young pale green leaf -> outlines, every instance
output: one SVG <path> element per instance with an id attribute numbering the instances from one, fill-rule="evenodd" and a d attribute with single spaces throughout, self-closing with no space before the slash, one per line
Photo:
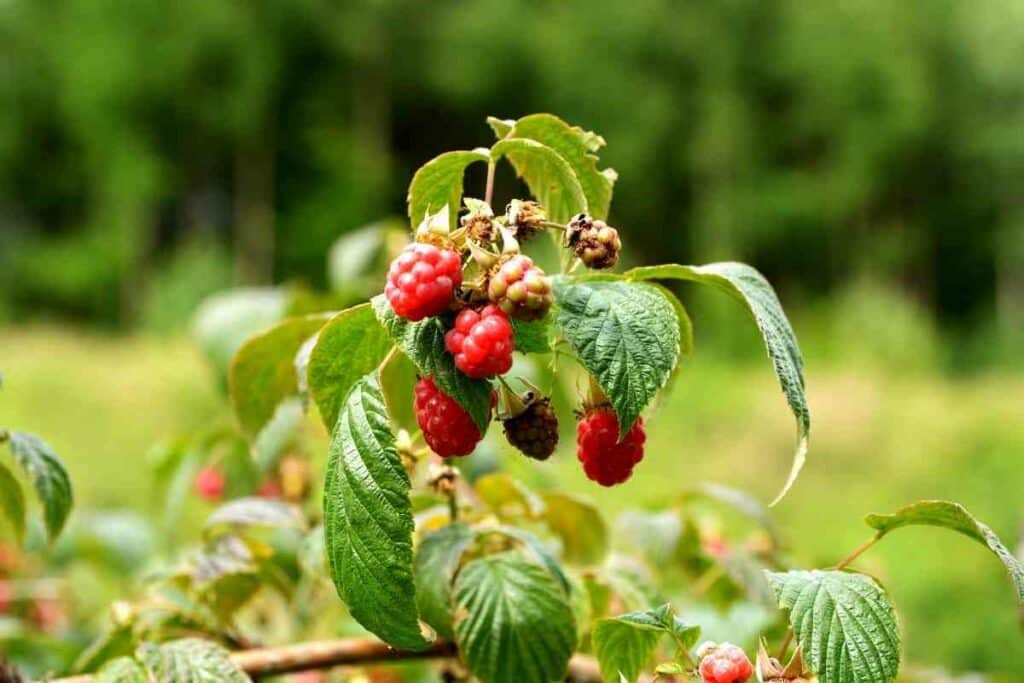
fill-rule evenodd
<path id="1" fill-rule="evenodd" d="M 547 525 L 561 540 L 564 559 L 569 562 L 587 565 L 598 564 L 604 559 L 608 550 L 608 532 L 607 527 L 598 509 L 590 502 L 579 497 L 559 492 L 548 492 L 543 495 L 545 507 L 544 518 Z"/>
<path id="2" fill-rule="evenodd" d="M 487 149 L 477 149 L 469 151 L 453 151 L 444 153 L 427 162 L 415 173 L 408 190 L 408 215 L 414 228 L 429 214 L 433 214 L 447 205 L 449 209 L 449 220 L 450 228 L 455 228 L 463 190 L 463 181 L 466 168 L 474 162 L 488 162 L 490 158 Z"/>
<path id="3" fill-rule="evenodd" d="M 510 129 L 492 127 L 496 131 L 505 130 L 499 137 L 526 138 L 548 146 L 564 158 L 572 168 L 586 197 L 590 215 L 605 220 L 609 211 L 613 186 L 618 175 L 611 169 L 598 170 L 597 165 L 598 159 L 597 152 L 606 145 L 605 139 L 595 133 L 570 125 L 554 115 L 541 113 L 530 115 L 513 122 Z M 571 215 L 563 217 L 552 214 L 553 220 L 568 220 Z M 516 165 L 517 172 L 522 176 L 525 172 Z"/>
<path id="4" fill-rule="evenodd" d="M 27 474 L 43 507 L 43 516 L 48 536 L 51 541 L 57 537 L 63 528 L 71 509 L 73 502 L 71 483 L 62 461 L 49 445 L 36 435 L 24 432 L 10 431 L 8 440 L 14 459 Z"/>
<path id="5" fill-rule="evenodd" d="M 971 538 L 985 546 L 996 555 L 1005 566 L 1014 586 L 1020 610 L 1024 616 L 1024 565 L 1002 542 L 992 529 L 977 519 L 961 505 L 953 502 L 938 500 L 924 500 L 901 508 L 890 514 L 873 514 L 866 517 L 866 523 L 878 531 L 878 537 L 882 537 L 891 531 L 905 526 L 916 525 L 934 526 L 949 529 Z"/>
<path id="6" fill-rule="evenodd" d="M 251 683 L 251 679 L 232 662 L 228 651 L 213 642 L 197 638 L 186 638 L 159 645 L 152 643 L 143 643 L 136 652 L 136 658 L 146 666 L 152 680 L 179 683 Z"/>
<path id="7" fill-rule="evenodd" d="M 576 282 L 560 278 L 555 281 L 556 310 L 555 323 L 584 366 L 595 379 L 608 398 L 618 417 L 622 436 L 626 434 L 643 411 L 665 385 L 679 358 L 680 344 L 680 328 L 675 309 L 659 288 L 646 283 L 617 280 L 585 280 Z"/>
<path id="8" fill-rule="evenodd" d="M 377 295 L 372 301 L 377 318 L 398 346 L 423 376 L 432 376 L 438 387 L 457 402 L 472 418 L 482 432 L 486 432 L 491 415 L 491 384 L 485 380 L 471 379 L 456 369 L 452 356 L 444 348 L 445 329 L 438 318 L 431 318 L 412 323 L 396 315 L 384 295 Z"/>
<path id="9" fill-rule="evenodd" d="M 546 317 L 538 321 L 524 321 L 516 319 L 511 320 L 514 333 L 514 342 L 515 350 L 524 353 L 544 353 L 550 351 L 550 319 Z"/>
<path id="10" fill-rule="evenodd" d="M 323 421 L 328 430 L 333 429 L 343 400 L 353 385 L 361 378 L 379 366 L 393 345 L 387 333 L 377 321 L 373 310 L 368 302 L 341 312 L 333 318 L 320 330 L 316 344 L 310 357 L 307 373 L 308 386 Z"/>
<path id="11" fill-rule="evenodd" d="M 611 680 L 620 675 L 629 681 L 634 681 L 653 655 L 658 642 L 663 635 L 668 635 L 680 650 L 689 651 L 696 643 L 700 636 L 700 627 L 685 622 L 676 616 L 670 603 L 654 608 L 627 613 L 614 618 L 602 619 L 596 623 L 593 634 L 593 646 L 605 680 Z"/>
<path id="12" fill-rule="evenodd" d="M 876 581 L 867 575 L 837 571 L 791 571 L 783 573 L 766 572 L 781 608 L 790 610 L 789 618 L 808 665 L 816 672 L 821 683 L 889 683 L 895 679 L 900 664 L 900 638 L 894 610 L 886 593 Z"/>
<path id="13" fill-rule="evenodd" d="M 286 528 L 305 530 L 307 522 L 300 509 L 293 505 L 282 501 L 266 499 L 258 497 L 246 497 L 232 500 L 220 506 L 208 517 L 204 530 L 204 535 L 212 537 L 228 533 L 235 533 L 250 527 L 263 527 Z"/>
<path id="14" fill-rule="evenodd" d="M 417 549 L 415 569 L 417 590 L 416 601 L 422 619 L 434 629 L 441 638 L 453 638 L 451 585 L 463 554 L 476 537 L 470 527 L 461 523 L 453 523 L 425 536 Z"/>
<path id="15" fill-rule="evenodd" d="M 484 557 L 470 562 L 459 572 L 454 589 L 455 611 L 455 636 L 460 652 L 472 674 L 485 683 L 549 683 L 564 679 L 576 639 L 574 619 L 566 594 L 548 572 L 518 553 L 510 552 Z"/>
<path id="16" fill-rule="evenodd" d="M 575 214 L 588 211 L 587 197 L 570 163 L 554 149 L 534 140 L 523 138 L 504 138 L 491 148 L 491 159 L 497 160 L 504 156 L 508 158 L 518 174 L 525 182 L 534 196 L 544 207 L 552 220 L 566 222 Z"/>
<path id="17" fill-rule="evenodd" d="M 247 435 L 254 438 L 272 418 L 279 404 L 287 398 L 298 394 L 297 376 L 294 362 L 297 352 L 304 342 L 318 332 L 331 317 L 327 314 L 316 314 L 289 318 L 266 331 L 250 338 L 239 348 L 232 361 L 229 372 L 229 382 L 232 404 L 239 423 Z"/>
<path id="18" fill-rule="evenodd" d="M 397 451 L 378 377 L 371 373 L 355 384 L 343 404 L 331 440 L 324 492 L 324 520 L 326 549 L 331 575 L 339 594 L 348 606 L 353 617 L 366 628 L 396 648 L 420 651 L 429 644 L 421 634 L 415 601 L 412 536 L 414 524 L 409 497 L 410 480 Z"/>
<path id="19" fill-rule="evenodd" d="M 8 520 L 19 544 L 23 542 L 26 528 L 26 506 L 23 493 L 20 485 L 8 467 L 0 463 L 0 510 Z"/>
<path id="20" fill-rule="evenodd" d="M 806 459 L 810 426 L 810 413 L 806 398 L 802 356 L 793 330 L 772 287 L 758 271 L 744 263 L 722 262 L 698 266 L 672 264 L 637 268 L 628 271 L 625 276 L 631 280 L 676 279 L 697 282 L 715 287 L 742 303 L 752 315 L 761 333 L 788 403 L 797 421 L 798 444 L 790 474 L 781 492 L 771 504 L 776 505 L 793 485 Z"/>
<path id="21" fill-rule="evenodd" d="M 93 683 L 152 683 L 149 675 L 142 665 L 132 658 L 125 656 L 108 661 L 93 677 Z"/>

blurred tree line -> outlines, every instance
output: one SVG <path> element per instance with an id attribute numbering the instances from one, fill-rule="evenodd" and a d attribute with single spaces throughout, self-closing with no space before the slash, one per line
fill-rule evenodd
<path id="1" fill-rule="evenodd" d="M 755 263 L 792 298 L 814 301 L 863 276 L 900 285 L 953 331 L 1024 326 L 1024 78 L 1024 4 L 1010 0 L 975 3 L 940 0 L 779 1 L 711 0 L 419 1 L 231 0 L 0 0 L 0 317 L 19 319 L 43 312 L 126 326 L 228 283 L 297 279 L 323 286 L 325 253 L 340 233 L 388 214 L 402 214 L 406 183 L 416 166 L 443 150 L 490 143 L 484 118 L 550 110 L 611 140 L 602 158 L 621 173 L 611 219 L 628 231 L 634 258 L 692 262 L 735 257 Z M 510 196 L 515 180 L 499 177 L 499 198 Z"/>

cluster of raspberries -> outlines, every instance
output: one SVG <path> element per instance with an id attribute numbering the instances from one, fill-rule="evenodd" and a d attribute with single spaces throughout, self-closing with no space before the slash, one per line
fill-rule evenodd
<path id="1" fill-rule="evenodd" d="M 489 207 L 471 212 L 462 219 L 465 247 L 460 254 L 453 239 L 426 239 L 408 245 L 390 265 L 384 293 L 396 315 L 414 322 L 437 316 L 448 323 L 443 343 L 458 370 L 469 378 L 485 380 L 506 374 L 512 368 L 515 339 L 513 321 L 537 321 L 546 317 L 553 303 L 552 279 L 530 258 L 514 249 L 495 258 L 480 280 L 463 285 L 463 268 L 471 256 L 470 241 L 488 242 L 494 240 L 499 229 L 526 240 L 547 224 L 543 209 L 534 203 L 514 201 L 504 219 L 494 219 Z M 587 477 L 607 487 L 628 480 L 635 464 L 642 459 L 645 436 L 642 420 L 638 420 L 621 440 L 617 417 L 606 404 L 587 408 L 578 425 L 577 452 Z M 483 435 L 480 428 L 458 402 L 439 388 L 433 377 L 422 377 L 416 386 L 414 405 L 418 422 L 428 446 L 441 457 L 465 456 L 472 452 Z M 508 441 L 529 457 L 542 460 L 551 456 L 558 442 L 558 420 L 549 398 L 529 395 L 513 413 L 500 414 Z M 614 266 L 621 246 L 617 230 L 581 214 L 565 227 L 565 243 L 586 266 L 599 269 Z M 492 414 L 498 397 L 492 393 Z M 457 309 L 454 319 L 447 316 Z"/>

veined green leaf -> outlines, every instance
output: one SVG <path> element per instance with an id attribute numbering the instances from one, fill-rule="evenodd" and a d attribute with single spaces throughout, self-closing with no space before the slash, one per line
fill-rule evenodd
<path id="1" fill-rule="evenodd" d="M 1004 565 L 1014 586 L 1021 613 L 1024 617 L 1024 565 L 1003 543 L 991 528 L 977 519 L 961 505 L 953 502 L 938 500 L 924 500 L 901 508 L 890 514 L 873 514 L 866 517 L 866 523 L 873 528 L 877 529 L 879 538 L 894 530 L 905 526 L 916 525 L 934 526 L 953 530 L 984 545 L 997 556 Z"/>
<path id="2" fill-rule="evenodd" d="M 895 613 L 886 593 L 876 581 L 867 575 L 837 571 L 791 571 L 783 573 L 765 572 L 782 608 L 790 610 L 789 618 L 807 663 L 817 674 L 822 683 L 889 683 L 895 679 L 900 664 L 900 639 Z"/>
<path id="3" fill-rule="evenodd" d="M 598 620 L 593 633 L 593 646 L 604 680 L 613 680 L 617 675 L 634 682 L 639 674 L 650 661 L 658 642 L 664 634 L 670 636 L 678 648 L 688 652 L 696 643 L 700 636 L 700 627 L 685 622 L 676 616 L 670 603 L 655 608 L 627 613 L 617 617 Z"/>
<path id="4" fill-rule="evenodd" d="M 680 328 L 675 309 L 659 288 L 646 283 L 617 280 L 590 280 L 574 281 L 558 277 L 554 287 L 556 299 L 555 323 L 584 366 L 595 379 L 608 398 L 619 419 L 621 434 L 625 435 L 655 396 L 665 385 L 679 358 Z"/>
<path id="5" fill-rule="evenodd" d="M 534 555 L 556 580 L 566 593 L 571 592 L 571 585 L 566 575 L 548 547 L 536 536 L 531 533 L 520 528 L 506 525 L 497 525 L 493 526 L 479 526 L 474 529 L 480 535 L 491 533 L 498 533 L 520 542 L 528 551 Z"/>
<path id="6" fill-rule="evenodd" d="M 445 329 L 438 318 L 430 318 L 413 323 L 397 316 L 384 296 L 379 294 L 372 301 L 377 318 L 397 345 L 424 376 L 432 376 L 438 387 L 466 410 L 483 433 L 487 430 L 491 412 L 491 384 L 485 380 L 471 379 L 456 369 L 452 356 L 445 350 L 444 341 Z"/>
<path id="7" fill-rule="evenodd" d="M 239 349 L 232 360 L 229 372 L 229 381 L 232 404 L 239 423 L 248 436 L 255 437 L 272 418 L 278 406 L 284 399 L 299 394 L 294 360 L 301 345 L 318 331 L 330 318 L 330 314 L 314 314 L 305 316 L 289 318 L 262 333 L 248 339 Z"/>
<path id="8" fill-rule="evenodd" d="M 392 347 L 392 343 L 387 333 L 378 322 L 370 303 L 365 303 L 341 312 L 330 320 L 319 332 L 318 339 L 311 355 L 307 371 L 308 385 L 327 430 L 333 429 L 343 400 L 353 385 L 361 378 L 378 367 Z"/>
<path id="9" fill-rule="evenodd" d="M 565 593 L 549 572 L 514 551 L 484 557 L 467 563 L 458 575 L 454 590 L 456 617 L 454 628 L 456 641 L 471 673 L 486 683 L 547 683 L 563 680 L 576 638 L 573 613 Z"/>
<path id="10" fill-rule="evenodd" d="M 570 163 L 557 150 L 530 138 L 503 138 L 491 148 L 491 158 L 495 160 L 507 157 L 520 177 L 525 181 L 531 192 L 544 207 L 552 220 L 566 222 L 575 214 L 588 211 L 587 197 Z"/>
<path id="11" fill-rule="evenodd" d="M 806 398 L 802 356 L 793 330 L 772 287 L 758 271 L 744 263 L 724 262 L 698 266 L 672 264 L 632 269 L 624 275 L 631 280 L 665 279 L 679 279 L 711 285 L 742 303 L 752 315 L 761 333 L 785 396 L 797 422 L 798 444 L 790 474 L 782 490 L 771 504 L 776 505 L 793 485 L 806 460 L 810 425 L 810 413 Z"/>
<path id="12" fill-rule="evenodd" d="M 59 535 L 65 524 L 73 503 L 73 497 L 70 479 L 60 458 L 47 443 L 37 436 L 26 432 L 10 431 L 9 436 L 9 444 L 15 460 L 27 474 L 43 507 L 44 520 L 48 536 L 51 541 Z"/>
<path id="13" fill-rule="evenodd" d="M 476 537 L 470 527 L 461 523 L 453 523 L 425 536 L 417 549 L 416 562 L 417 605 L 422 619 L 436 631 L 440 637 L 453 638 L 451 589 L 454 576 L 463 554 Z"/>
<path id="14" fill-rule="evenodd" d="M 586 197 L 590 215 L 600 219 L 608 218 L 613 186 L 618 175 L 611 169 L 599 170 L 597 152 L 607 144 L 600 135 L 569 124 L 554 115 L 542 113 L 527 116 L 513 122 L 510 129 L 492 127 L 495 131 L 504 130 L 504 134 L 498 137 L 524 138 L 536 141 L 551 148 L 566 160 L 573 170 Z M 552 215 L 553 220 L 567 220 L 571 215 L 564 217 Z M 517 173 L 524 174 L 517 166 Z"/>
<path id="15" fill-rule="evenodd" d="M 524 353 L 544 353 L 550 351 L 550 319 L 546 317 L 538 321 L 524 321 L 516 319 L 511 319 L 514 335 L 515 350 Z"/>
<path id="16" fill-rule="evenodd" d="M 148 669 L 153 680 L 180 683 L 251 683 L 251 679 L 232 662 L 227 651 L 213 642 L 196 638 L 186 638 L 159 645 L 152 643 L 144 643 L 137 650 L 136 657 Z"/>
<path id="17" fill-rule="evenodd" d="M 135 660 L 127 656 L 123 656 L 109 661 L 93 676 L 94 683 L 150 683 L 151 679 L 145 669 Z"/>
<path id="18" fill-rule="evenodd" d="M 24 541 L 26 522 L 26 506 L 23 493 L 20 485 L 8 467 L 0 463 L 0 509 L 9 521 L 19 545 Z"/>
<path id="19" fill-rule="evenodd" d="M 369 630 L 396 648 L 418 650 L 428 645 L 421 632 L 417 617 L 412 538 L 414 524 L 409 497 L 410 480 L 397 451 L 378 377 L 371 373 L 354 385 L 342 406 L 330 445 L 324 495 L 324 520 L 326 548 L 331 576 L 339 593 L 355 619 Z"/>
<path id="20" fill-rule="evenodd" d="M 453 151 L 444 153 L 427 162 L 415 173 L 408 190 L 408 214 L 414 229 L 429 214 L 433 214 L 447 205 L 449 209 L 449 218 L 450 228 L 455 229 L 463 190 L 463 181 L 466 168 L 472 163 L 489 161 L 490 157 L 487 149 L 477 149 L 469 151 Z"/>

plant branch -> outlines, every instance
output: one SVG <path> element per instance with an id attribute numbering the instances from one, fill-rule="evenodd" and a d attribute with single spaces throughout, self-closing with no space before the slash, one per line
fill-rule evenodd
<path id="1" fill-rule="evenodd" d="M 881 537 L 881 536 L 877 534 L 866 540 L 846 557 L 834 566 L 833 570 L 842 570 L 851 564 L 859 557 L 876 543 Z"/>
<path id="2" fill-rule="evenodd" d="M 408 660 L 450 659 L 458 655 L 454 644 L 440 641 L 424 651 L 414 652 L 396 650 L 374 638 L 358 637 L 327 641 L 309 642 L 235 652 L 231 656 L 233 662 L 246 673 L 254 678 L 330 668 L 337 666 L 349 666 L 391 663 Z M 570 662 L 566 682 L 571 683 L 602 683 L 598 665 L 592 657 L 576 654 Z M 51 680 L 51 683 L 93 683 L 94 679 L 90 674 Z"/>
<path id="3" fill-rule="evenodd" d="M 496 166 L 496 162 L 492 159 L 488 164 L 484 201 L 489 205 L 491 204 L 493 194 Z"/>

